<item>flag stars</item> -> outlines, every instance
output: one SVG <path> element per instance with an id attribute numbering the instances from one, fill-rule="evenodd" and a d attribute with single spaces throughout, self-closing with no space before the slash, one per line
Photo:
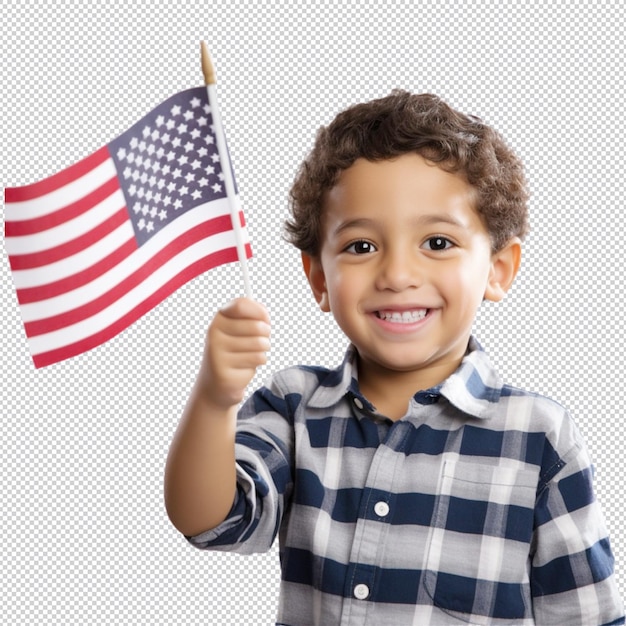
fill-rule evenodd
<path id="1" fill-rule="evenodd" d="M 179 214 L 224 193 L 224 177 L 217 148 L 211 108 L 206 102 L 206 97 L 200 94 L 179 105 L 168 105 L 160 110 L 164 113 L 146 119 L 133 131 L 127 133 L 125 143 L 116 145 L 115 154 L 121 183 L 127 195 L 129 211 L 136 229 L 144 240 L 156 233 Z"/>

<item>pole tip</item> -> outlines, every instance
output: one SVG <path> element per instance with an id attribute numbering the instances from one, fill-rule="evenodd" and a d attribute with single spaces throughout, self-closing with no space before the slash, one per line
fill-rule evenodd
<path id="1" fill-rule="evenodd" d="M 214 68 L 210 58 L 208 50 L 205 42 L 201 40 L 201 55 L 202 71 L 204 76 L 205 84 L 208 85 L 212 84 L 216 84 L 216 77 Z"/>

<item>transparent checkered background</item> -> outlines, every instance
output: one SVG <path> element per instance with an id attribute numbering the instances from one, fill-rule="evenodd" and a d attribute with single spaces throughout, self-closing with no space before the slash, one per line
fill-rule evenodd
<path id="1" fill-rule="evenodd" d="M 612 536 L 622 592 L 626 591 L 626 547 L 624 489 L 624 302 L 623 243 L 626 236 L 624 164 L 626 80 L 624 74 L 626 11 L 621 0 L 593 2 L 328 2 L 310 3 L 226 0 L 222 2 L 36 2 L 1 2 L 0 185 L 17 186 L 44 178 L 97 150 L 174 92 L 202 84 L 198 41 L 206 39 L 217 68 L 221 107 L 255 252 L 250 268 L 255 296 L 269 307 L 273 321 L 273 349 L 269 364 L 254 380 L 258 384 L 272 371 L 297 362 L 337 364 L 346 344 L 330 319 L 317 311 L 299 266 L 298 254 L 279 238 L 291 180 L 317 129 L 347 105 L 387 94 L 394 87 L 437 93 L 465 112 L 477 114 L 500 129 L 524 159 L 532 186 L 531 228 L 520 276 L 505 303 L 484 307 L 476 324 L 477 334 L 508 381 L 553 397 L 570 408 L 589 444 L 597 467 L 597 488 Z M 0 431 L 0 583 L 4 624 L 161 624 L 260 625 L 272 623 L 277 599 L 277 550 L 250 558 L 192 550 L 169 524 L 162 501 L 162 477 L 167 451 L 198 365 L 206 326 L 217 308 L 243 292 L 238 266 L 221 267 L 189 283 L 116 339 L 90 353 L 37 372 L 31 365 L 4 249 L 0 266 L 2 388 Z"/>

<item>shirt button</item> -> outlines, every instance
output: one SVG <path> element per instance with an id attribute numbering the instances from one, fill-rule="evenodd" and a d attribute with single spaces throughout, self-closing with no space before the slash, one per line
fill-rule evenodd
<path id="1" fill-rule="evenodd" d="M 353 400 L 356 407 L 361 410 L 364 408 L 363 402 L 358 398 L 355 397 L 354 400 Z"/>
<path id="2" fill-rule="evenodd" d="M 376 515 L 380 517 L 384 517 L 388 515 L 390 510 L 389 506 L 386 502 L 382 501 L 375 503 L 374 510 L 376 514 Z"/>
<path id="3" fill-rule="evenodd" d="M 361 600 L 365 600 L 369 596 L 370 592 L 369 587 L 365 584 L 359 584 L 355 586 L 353 591 L 355 598 Z"/>

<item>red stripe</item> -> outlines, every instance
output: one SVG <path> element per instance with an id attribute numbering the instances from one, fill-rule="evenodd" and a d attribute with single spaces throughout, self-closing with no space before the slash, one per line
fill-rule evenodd
<path id="1" fill-rule="evenodd" d="M 88 268 L 71 276 L 41 286 L 19 289 L 17 291 L 18 302 L 22 305 L 29 304 L 58 296 L 83 286 L 96 279 L 123 261 L 138 249 L 134 236 L 113 252 Z"/>
<path id="2" fill-rule="evenodd" d="M 237 257 L 236 248 L 228 248 L 220 250 L 197 261 L 183 270 L 131 311 L 105 329 L 93 335 L 75 343 L 50 351 L 38 354 L 33 356 L 33 361 L 36 368 L 40 368 L 78 355 L 96 347 L 114 337 L 156 306 L 180 287 L 202 273 L 219 265 L 236 261 Z"/>
<path id="3" fill-rule="evenodd" d="M 12 271 L 32 269 L 54 263 L 78 253 L 92 245 L 129 220 L 126 208 L 122 207 L 119 211 L 97 226 L 90 231 L 68 242 L 52 248 L 34 253 L 8 256 Z"/>
<path id="4" fill-rule="evenodd" d="M 26 220 L 5 221 L 5 237 L 12 237 L 32 235 L 60 225 L 73 219 L 85 213 L 117 191 L 120 186 L 115 176 L 82 198 L 58 210 L 43 216 Z"/>
<path id="5" fill-rule="evenodd" d="M 107 160 L 110 156 L 108 147 L 104 146 L 93 154 L 63 170 L 45 179 L 26 186 L 5 189 L 5 204 L 32 200 L 58 189 L 76 180 Z"/>
<path id="6" fill-rule="evenodd" d="M 50 317 L 24 323 L 26 335 L 31 337 L 55 331 L 77 323 L 91 317 L 120 299 L 146 280 L 150 275 L 179 253 L 197 242 L 214 234 L 232 229 L 229 214 L 210 220 L 195 227 L 171 242 L 132 274 L 128 276 L 107 292 L 87 303 L 69 311 Z"/>

